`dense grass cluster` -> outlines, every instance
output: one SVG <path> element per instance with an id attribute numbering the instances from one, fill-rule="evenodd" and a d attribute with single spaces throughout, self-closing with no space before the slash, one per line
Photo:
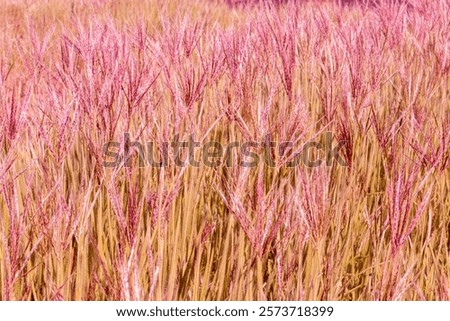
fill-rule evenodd
<path id="1" fill-rule="evenodd" d="M 450 300 L 450 3 L 446 0 L 420 0 L 340 4 L 330 1 L 302 1 L 272 5 L 236 5 L 231 1 L 36 1 L 0 1 L 0 300 Z M 255 167 L 238 166 L 241 156 L 235 148 L 233 165 L 139 167 L 135 148 L 131 166 L 104 167 L 104 144 L 114 140 L 124 145 L 124 132 L 135 141 L 152 141 L 156 152 L 175 137 L 222 143 L 256 141 L 294 142 L 286 151 L 271 149 L 274 167 L 260 161 Z M 307 141 L 324 142 L 325 133 L 332 133 L 333 144 L 341 143 L 340 154 L 346 165 L 334 161 L 320 166 L 285 166 Z"/>

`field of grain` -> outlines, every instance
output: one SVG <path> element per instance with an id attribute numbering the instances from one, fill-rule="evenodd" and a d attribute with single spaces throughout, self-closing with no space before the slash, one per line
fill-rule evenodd
<path id="1" fill-rule="evenodd" d="M 199 1 L 125 0 L 67 1 L 0 0 L 0 237 L 0 300 L 450 300 L 450 2 L 446 0 L 370 1 Z"/>

